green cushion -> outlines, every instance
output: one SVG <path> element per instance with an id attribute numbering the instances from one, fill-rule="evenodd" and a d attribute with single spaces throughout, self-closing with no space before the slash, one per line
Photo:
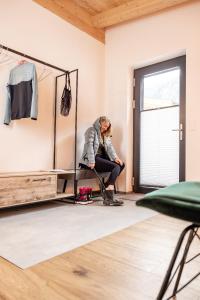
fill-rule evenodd
<path id="1" fill-rule="evenodd" d="M 145 207 L 150 208 L 166 215 L 195 223 L 200 223 L 200 182 L 182 182 L 175 184 L 165 188 L 160 189 L 145 195 L 143 199 L 137 201 L 136 205 Z"/>

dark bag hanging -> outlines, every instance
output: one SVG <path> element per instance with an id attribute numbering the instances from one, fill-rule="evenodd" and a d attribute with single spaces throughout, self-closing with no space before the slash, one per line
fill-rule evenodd
<path id="1" fill-rule="evenodd" d="M 61 106 L 60 111 L 61 115 L 66 116 L 68 116 L 71 108 L 72 97 L 71 93 L 70 76 L 68 72 L 66 73 L 65 82 L 65 87 L 64 87 L 61 99 Z"/>

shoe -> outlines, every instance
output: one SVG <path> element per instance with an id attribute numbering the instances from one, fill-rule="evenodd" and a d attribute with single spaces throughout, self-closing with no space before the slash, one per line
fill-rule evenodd
<path id="1" fill-rule="evenodd" d="M 115 199 L 114 198 L 114 191 L 112 190 L 107 190 L 105 191 L 104 191 L 103 195 L 104 197 L 103 204 L 107 206 L 119 206 L 123 205 L 123 201 Z"/>
<path id="2" fill-rule="evenodd" d="M 78 200 L 74 202 L 77 204 L 85 205 L 93 203 L 93 200 L 81 200 L 83 201 Z"/>
<path id="3" fill-rule="evenodd" d="M 91 198 L 91 193 L 92 189 L 88 187 L 80 187 L 79 189 L 79 193 L 77 198 L 75 202 L 77 204 L 84 204 L 82 205 L 93 203 L 93 200 Z"/>

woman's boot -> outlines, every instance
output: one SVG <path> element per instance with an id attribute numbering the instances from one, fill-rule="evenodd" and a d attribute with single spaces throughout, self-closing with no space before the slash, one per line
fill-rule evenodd
<path id="1" fill-rule="evenodd" d="M 112 190 L 105 190 L 103 193 L 104 197 L 103 204 L 107 206 L 119 206 L 123 205 L 123 201 L 115 199 L 114 198 L 114 191 Z"/>

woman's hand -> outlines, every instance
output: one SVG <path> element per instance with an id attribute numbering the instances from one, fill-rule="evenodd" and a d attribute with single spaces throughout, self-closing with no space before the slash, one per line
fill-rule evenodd
<path id="1" fill-rule="evenodd" d="M 115 160 L 116 163 L 122 166 L 123 164 L 122 160 L 121 160 L 117 157 Z"/>
<path id="2" fill-rule="evenodd" d="M 89 163 L 88 167 L 92 169 L 94 169 L 95 165 L 95 163 Z"/>

